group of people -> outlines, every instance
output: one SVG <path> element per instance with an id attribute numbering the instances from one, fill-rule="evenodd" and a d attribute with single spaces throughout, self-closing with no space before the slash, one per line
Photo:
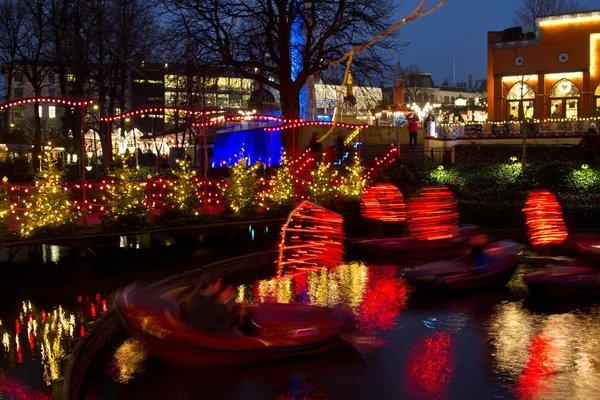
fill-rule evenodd
<path id="1" fill-rule="evenodd" d="M 236 336 L 246 336 L 242 331 L 244 323 L 244 311 L 242 305 L 236 303 L 234 298 L 235 292 L 232 286 L 224 287 L 221 278 L 216 275 L 208 274 L 195 288 L 188 293 L 183 295 L 180 302 L 180 306 L 184 317 L 192 328 L 206 331 L 212 333 Z"/>
<path id="2" fill-rule="evenodd" d="M 343 135 L 339 134 L 336 139 L 335 146 L 330 144 L 325 150 L 325 155 L 326 161 L 331 163 L 335 161 L 341 161 L 348 150 L 348 149 L 345 143 L 345 139 Z M 308 144 L 307 148 L 315 155 L 319 155 L 323 153 L 323 147 L 317 132 L 314 132 Z"/>

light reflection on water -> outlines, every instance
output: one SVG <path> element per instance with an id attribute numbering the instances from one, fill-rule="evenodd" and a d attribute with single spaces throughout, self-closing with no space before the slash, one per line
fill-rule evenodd
<path id="1" fill-rule="evenodd" d="M 517 398 L 546 399 L 587 399 L 597 397 L 600 384 L 600 306 L 593 307 L 585 312 L 577 311 L 549 315 L 535 314 L 523 308 L 522 302 L 508 302 L 498 305 L 490 320 L 489 335 L 495 368 L 500 373 L 507 373 L 516 383 L 513 389 Z"/>
<path id="2" fill-rule="evenodd" d="M 14 319 L 0 321 L 0 331 L 2 338 L 2 346 L 0 346 L 0 369 L 17 379 L 0 382 L 0 399 L 4 389 L 4 394 L 15 395 L 14 391 L 28 393 L 35 390 L 25 386 L 18 386 L 19 379 L 25 382 L 33 382 L 36 390 L 49 391 L 53 381 L 63 377 L 63 358 L 71 352 L 71 341 L 76 338 L 85 334 L 85 324 L 93 320 L 108 308 L 107 302 L 98 294 L 93 299 L 79 297 L 79 312 L 73 312 L 64 308 L 60 305 L 48 311 L 37 307 L 29 301 L 24 301 L 14 315 Z M 34 374 L 38 374 L 39 378 L 35 378 Z"/>

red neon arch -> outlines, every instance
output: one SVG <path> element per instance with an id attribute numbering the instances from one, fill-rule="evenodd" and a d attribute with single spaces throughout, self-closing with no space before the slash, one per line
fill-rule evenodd
<path id="1" fill-rule="evenodd" d="M 79 101 L 75 101 L 64 98 L 54 97 L 31 97 L 29 98 L 24 98 L 0 105 L 0 110 L 6 110 L 6 109 L 22 105 L 40 103 L 50 103 L 63 105 L 68 106 L 85 106 L 89 105 L 94 104 L 94 99 L 88 99 Z"/>
<path id="2" fill-rule="evenodd" d="M 101 118 L 101 122 L 109 122 L 125 118 L 141 115 L 153 113 L 162 113 L 170 111 L 177 112 L 182 112 L 186 114 L 201 115 L 208 115 L 222 113 L 226 111 L 219 111 L 215 110 L 209 111 L 204 111 L 195 109 L 191 109 L 176 107 L 147 107 L 128 111 L 128 112 L 112 116 L 106 116 Z"/>

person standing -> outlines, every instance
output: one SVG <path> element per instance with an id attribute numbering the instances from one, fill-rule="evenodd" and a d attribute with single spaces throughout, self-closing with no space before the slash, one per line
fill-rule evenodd
<path id="1" fill-rule="evenodd" d="M 409 114 L 407 119 L 408 121 L 409 140 L 409 144 L 410 148 L 416 150 L 417 148 L 417 142 L 419 123 L 419 118 L 414 112 Z"/>
<path id="2" fill-rule="evenodd" d="M 584 149 L 586 156 L 586 163 L 591 166 L 595 164 L 595 160 L 598 149 L 598 144 L 599 136 L 597 128 L 595 123 L 591 123 L 587 132 L 585 132 L 582 140 L 580 144 Z"/>

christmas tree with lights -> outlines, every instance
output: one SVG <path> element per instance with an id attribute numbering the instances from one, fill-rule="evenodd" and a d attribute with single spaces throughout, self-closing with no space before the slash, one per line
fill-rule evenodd
<path id="1" fill-rule="evenodd" d="M 243 150 L 237 163 L 229 167 L 229 172 L 230 176 L 226 179 L 226 183 L 223 189 L 223 195 L 227 204 L 228 204 L 236 216 L 247 215 L 252 211 L 257 204 L 257 176 L 256 172 L 260 165 L 256 164 L 248 168 L 246 164 L 246 159 L 243 155 Z"/>
<path id="2" fill-rule="evenodd" d="M 153 211 L 148 207 L 147 191 L 148 193 L 147 182 L 138 182 L 134 180 L 135 170 L 130 168 L 124 163 L 122 168 L 114 172 L 114 179 L 110 184 L 106 184 L 106 189 L 108 196 L 106 200 L 108 205 L 106 212 L 103 216 L 103 223 L 109 226 L 117 226 L 140 227 L 148 224 Z"/>
<path id="3" fill-rule="evenodd" d="M 325 207 L 329 207 L 337 196 L 340 190 L 339 182 L 337 176 L 337 171 L 332 168 L 331 164 L 322 159 L 317 165 L 316 171 L 311 171 L 312 179 L 308 185 L 308 192 L 310 197 L 310 201 Z"/>
<path id="4" fill-rule="evenodd" d="M 196 171 L 192 169 L 190 163 L 182 160 L 177 160 L 178 168 L 173 171 L 176 180 L 169 183 L 170 191 L 167 200 L 168 207 L 183 216 L 198 215 L 197 209 L 202 198 L 197 182 L 195 181 Z"/>
<path id="5" fill-rule="evenodd" d="M 284 151 L 282 154 L 280 166 L 270 182 L 270 190 L 264 194 L 263 204 L 267 209 L 274 208 L 284 209 L 292 206 L 295 201 L 295 192 L 294 179 L 291 165 Z"/>
<path id="6" fill-rule="evenodd" d="M 11 213 L 11 205 L 9 192 L 7 183 L 7 179 L 0 189 L 0 229 L 4 230 L 8 225 L 8 220 Z"/>
<path id="7" fill-rule="evenodd" d="M 77 215 L 74 211 L 72 202 L 70 201 L 71 193 L 61 184 L 64 177 L 62 173 L 57 167 L 56 161 L 51 159 L 50 154 L 46 154 L 42 166 L 42 171 L 36 176 L 36 187 L 32 189 L 30 196 L 24 203 L 25 213 L 16 219 L 21 221 L 20 235 L 23 237 L 29 237 L 42 231 L 53 231 L 73 225 Z"/>
<path id="8" fill-rule="evenodd" d="M 364 190 L 366 182 L 364 175 L 364 168 L 361 164 L 361 161 L 357 154 L 354 154 L 352 162 L 350 165 L 346 165 L 345 170 L 345 175 L 341 189 L 344 198 L 347 200 L 359 201 Z"/>

